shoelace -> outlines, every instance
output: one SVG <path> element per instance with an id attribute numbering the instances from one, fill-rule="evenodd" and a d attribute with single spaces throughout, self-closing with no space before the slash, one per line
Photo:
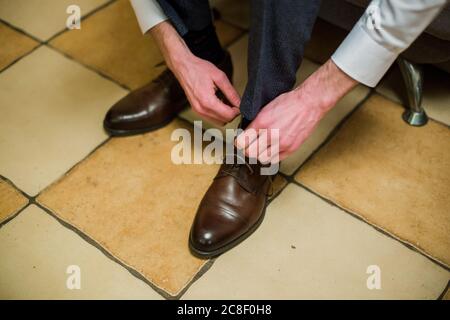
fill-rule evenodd
<path id="1" fill-rule="evenodd" d="M 238 161 L 233 161 L 233 163 L 231 164 L 225 164 L 233 169 L 233 168 L 237 168 L 242 165 L 246 165 L 244 166 L 249 170 L 250 174 L 254 174 L 254 170 L 246 160 L 246 158 L 239 155 L 235 153 L 231 154 L 227 154 L 224 156 L 224 160 L 230 156 L 234 158 L 236 158 L 232 160 L 240 159 L 243 160 L 243 163 L 238 163 Z M 241 179 L 237 176 L 236 176 L 234 172 L 226 170 L 222 170 L 221 172 L 222 174 L 231 176 L 237 179 Z M 271 196 L 273 195 L 273 188 L 272 177 L 268 175 L 267 179 L 268 178 L 270 182 L 270 191 L 266 195 L 270 197 Z"/>
<path id="2" fill-rule="evenodd" d="M 241 165 L 245 165 L 250 172 L 250 174 L 253 174 L 254 172 L 253 168 L 247 162 L 245 157 L 243 157 L 236 153 L 232 153 L 234 154 L 227 154 L 223 157 L 225 161 L 230 156 L 234 158 L 233 160 L 238 160 L 238 161 L 233 161 L 233 163 L 231 164 L 227 164 L 229 165 L 233 168 L 236 168 L 240 166 Z M 244 163 L 239 163 L 239 160 L 243 160 L 241 161 Z M 228 173 L 229 175 L 229 172 L 225 172 Z"/>

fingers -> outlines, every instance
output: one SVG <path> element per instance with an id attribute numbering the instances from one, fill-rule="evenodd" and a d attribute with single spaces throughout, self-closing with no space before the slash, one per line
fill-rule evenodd
<path id="1" fill-rule="evenodd" d="M 198 99 L 196 99 L 194 104 L 192 105 L 194 110 L 199 114 L 206 118 L 210 118 L 214 120 L 213 122 L 217 124 L 223 125 L 231 121 L 238 116 L 240 112 L 239 108 L 230 106 L 224 103 L 217 97 L 215 93 L 215 89 L 212 87 L 205 91 L 201 95 L 197 95 Z"/>
<path id="2" fill-rule="evenodd" d="M 199 115 L 206 120 L 214 124 L 221 126 L 223 126 L 225 123 L 221 118 L 214 113 L 210 112 L 209 113 L 205 107 L 204 109 L 203 103 L 194 96 L 194 98 L 190 93 L 188 90 L 187 95 L 187 96 L 193 111 Z"/>
<path id="3" fill-rule="evenodd" d="M 267 164 L 272 163 L 273 160 L 271 159 L 275 158 L 276 154 L 274 153 L 278 153 L 278 146 L 275 144 L 271 145 L 269 141 L 266 148 L 261 148 L 258 156 L 258 160 L 263 164 Z M 267 140 L 269 139 L 265 139 L 263 140 Z"/>
<path id="4" fill-rule="evenodd" d="M 241 100 L 238 93 L 231 83 L 230 81 L 224 72 L 217 72 L 213 77 L 214 82 L 216 85 L 225 96 L 232 105 L 233 106 L 238 108 Z"/>
<path id="5" fill-rule="evenodd" d="M 245 154 L 247 156 L 251 158 L 257 158 L 262 164 L 277 163 L 280 161 L 280 150 L 279 131 L 270 129 L 263 128 L 262 129 L 257 117 L 246 129 L 246 130 L 237 137 L 235 143 L 236 147 L 242 150 Z M 283 158 L 287 157 L 289 153 L 283 153 Z"/>
<path id="6" fill-rule="evenodd" d="M 214 95 L 207 103 L 207 107 L 206 107 L 211 113 L 216 115 L 218 117 L 224 122 L 226 123 L 232 121 L 235 117 L 239 115 L 240 111 L 238 108 L 229 106 L 224 103 L 214 94 Z"/>
<path id="7" fill-rule="evenodd" d="M 236 139 L 235 143 L 236 147 L 242 150 L 244 150 L 248 149 L 250 145 L 257 141 L 258 135 L 258 131 L 248 127 L 248 128 L 243 131 Z"/>
<path id="8" fill-rule="evenodd" d="M 194 111 L 205 119 L 215 124 L 222 126 L 236 117 L 239 113 L 239 108 L 232 108 L 224 104 L 215 94 L 212 88 L 208 93 L 204 93 L 201 97 L 194 95 L 193 99 L 189 94 L 188 96 L 191 106 Z"/>

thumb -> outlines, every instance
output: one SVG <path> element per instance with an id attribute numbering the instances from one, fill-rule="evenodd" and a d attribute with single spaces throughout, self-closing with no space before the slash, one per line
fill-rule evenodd
<path id="1" fill-rule="evenodd" d="M 239 95 L 224 72 L 221 72 L 216 74 L 213 80 L 215 84 L 220 90 L 227 99 L 232 105 L 233 106 L 239 108 L 239 107 L 241 100 Z"/>

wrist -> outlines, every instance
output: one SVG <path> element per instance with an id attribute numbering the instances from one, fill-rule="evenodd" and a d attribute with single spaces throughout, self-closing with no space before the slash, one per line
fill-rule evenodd
<path id="1" fill-rule="evenodd" d="M 323 80 L 325 90 L 324 91 L 324 99 L 330 103 L 334 106 L 339 100 L 356 86 L 359 83 L 344 72 L 340 69 L 337 66 L 330 58 L 321 68 L 323 68 Z"/>
<path id="2" fill-rule="evenodd" d="M 329 60 L 318 69 L 297 88 L 298 94 L 304 97 L 300 99 L 304 99 L 305 94 L 312 97 L 310 98 L 315 100 L 315 104 L 317 108 L 321 109 L 322 112 L 326 113 L 347 93 L 359 83 L 350 77 L 337 67 L 332 60 Z"/>
<path id="3" fill-rule="evenodd" d="M 190 64 L 190 63 L 195 57 L 190 51 L 187 47 L 181 46 L 170 46 L 172 47 L 168 48 L 167 53 L 164 57 L 167 65 L 170 70 L 175 73 L 177 69 L 183 68 L 186 64 Z"/>
<path id="4" fill-rule="evenodd" d="M 170 23 L 165 21 L 151 29 L 151 33 L 161 52 L 168 68 L 173 71 L 181 65 L 192 59 L 193 55 L 182 38 Z"/>

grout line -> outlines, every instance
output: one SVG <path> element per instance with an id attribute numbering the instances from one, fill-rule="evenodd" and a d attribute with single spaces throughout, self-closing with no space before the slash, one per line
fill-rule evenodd
<path id="1" fill-rule="evenodd" d="M 166 293 L 163 289 L 159 288 L 147 279 L 139 272 L 133 268 L 125 264 L 109 252 L 100 244 L 84 232 L 68 222 L 65 221 L 58 216 L 49 209 L 33 199 L 33 200 L 30 204 L 36 205 L 38 207 L 43 210 L 48 214 L 55 219 L 64 227 L 74 232 L 84 240 L 96 248 L 101 252 L 108 258 L 114 262 L 118 264 L 130 272 L 133 276 L 147 284 L 156 292 L 164 298 L 168 300 L 173 300 L 175 298 Z"/>
<path id="2" fill-rule="evenodd" d="M 342 210 L 361 221 L 371 226 L 376 230 L 389 237 L 401 243 L 408 248 L 420 254 L 441 267 L 450 272 L 450 267 L 447 266 L 439 261 L 434 259 L 410 244 L 394 236 L 386 231 L 375 225 L 368 222 L 357 215 L 341 207 L 337 204 L 312 190 L 303 184 L 294 179 L 295 177 L 308 161 L 310 161 L 319 151 L 323 147 L 331 140 L 348 120 L 352 115 L 364 105 L 367 100 L 375 94 L 377 94 L 375 88 L 372 88 L 364 99 L 359 102 L 357 106 L 342 119 L 324 140 L 306 159 L 294 172 L 294 173 L 290 175 L 282 174 L 289 182 L 297 185 L 312 193 L 328 203 Z"/>
<path id="3" fill-rule="evenodd" d="M 48 39 L 46 40 L 42 40 L 33 35 L 29 33 L 25 30 L 10 23 L 4 19 L 0 18 L 0 23 L 4 24 L 8 27 L 25 36 L 37 42 L 37 46 L 28 52 L 22 55 L 17 58 L 11 63 L 4 68 L 0 69 L 0 73 L 4 71 L 16 63 L 36 50 L 44 45 L 47 45 L 51 41 L 62 34 L 71 30 L 65 28 L 59 31 Z M 109 1 L 101 5 L 85 15 L 81 17 L 81 22 L 88 18 L 97 12 L 103 9 L 117 1 L 118 0 L 109 0 Z"/>
<path id="4" fill-rule="evenodd" d="M 110 253 L 100 244 L 75 226 L 67 222 L 62 219 L 50 209 L 41 204 L 36 200 L 40 195 L 62 179 L 99 149 L 113 139 L 112 135 L 107 138 L 93 149 L 84 157 L 54 181 L 34 196 L 29 196 L 25 194 L 29 200 L 28 204 L 23 208 L 20 212 L 30 205 L 34 205 L 45 211 L 48 214 L 58 221 L 62 226 L 78 234 L 82 239 L 95 247 L 103 253 L 107 257 L 124 268 L 137 278 L 150 286 L 157 293 L 167 300 L 175 300 L 178 296 L 172 296 L 146 279 L 143 275 L 133 268 L 128 266 Z M 8 219 L 9 221 L 13 219 Z"/>
<path id="5" fill-rule="evenodd" d="M 109 141 L 112 137 L 109 137 L 92 150 L 86 157 L 79 161 L 62 176 L 57 179 L 51 184 L 42 190 L 34 197 L 29 196 L 11 182 L 11 184 L 30 201 L 15 214 L 0 224 L 0 227 L 12 219 L 33 203 L 52 216 L 63 225 L 77 233 L 85 240 L 101 251 L 108 257 L 128 270 L 131 274 L 147 283 L 158 293 L 164 298 L 169 300 L 180 299 L 187 291 L 192 284 L 203 276 L 212 266 L 216 259 L 210 260 L 198 271 L 194 277 L 177 296 L 172 296 L 154 285 L 137 271 L 125 265 L 120 261 L 109 253 L 99 244 L 74 226 L 62 220 L 49 210 L 34 200 L 40 195 L 40 194 L 62 178 L 67 174 L 76 166 L 82 162 L 98 149 Z M 337 207 L 369 225 L 378 231 L 398 241 L 410 249 L 423 255 L 433 262 L 448 270 L 448 267 L 423 254 L 414 247 L 394 237 L 388 233 L 371 224 L 352 213 L 351 213 L 299 183 L 293 178 L 308 160 L 309 161 L 336 133 L 353 113 L 362 106 L 371 95 L 375 92 L 381 94 L 373 89 L 371 89 L 365 98 L 350 112 L 343 118 L 324 140 L 308 157 L 291 175 L 287 175 L 281 172 L 277 173 L 288 181 L 275 195 L 268 200 L 267 206 L 282 193 L 287 186 L 292 183 L 303 188 L 319 197 L 330 204 Z M 105 74 L 81 62 L 69 55 L 52 46 L 50 43 L 53 39 L 70 30 L 65 28 L 45 41 L 40 40 L 21 29 L 12 25 L 9 23 L 0 19 L 0 21 L 15 30 L 31 38 L 39 43 L 38 45 L 27 53 L 19 57 L 6 67 L 0 70 L 1 73 L 37 49 L 44 45 L 63 55 L 67 58 L 76 62 L 106 79 L 111 81 L 130 92 L 130 88 Z M 248 30 L 229 21 L 222 18 L 221 21 L 231 26 L 240 30 L 241 34 L 231 41 L 226 47 L 227 49 L 247 35 Z M 110 0 L 82 17 L 83 21 L 97 12 L 116 2 L 118 0 Z M 192 125 L 191 122 L 177 115 L 177 118 Z M 429 118 L 448 127 L 450 126 L 435 119 Z M 445 289 L 440 298 L 446 293 Z M 10 181 L 6 177 L 5 180 Z M 387 98 L 392 101 L 388 96 Z"/>
<path id="6" fill-rule="evenodd" d="M 111 5 L 118 0 L 110 0 L 105 3 L 97 7 L 83 16 L 82 16 L 80 21 L 81 23 L 82 24 L 84 20 L 85 20 L 101 10 Z M 47 44 L 56 38 L 64 33 L 72 30 L 65 28 L 59 31 L 43 42 L 43 44 Z"/>
<path id="7" fill-rule="evenodd" d="M 30 201 L 33 197 L 29 195 L 26 193 L 21 189 L 12 181 L 8 178 L 0 174 L 0 178 L 8 183 L 16 189 L 25 197 Z"/>
<path id="8" fill-rule="evenodd" d="M 311 189 L 307 186 L 301 183 L 290 177 L 292 183 L 313 194 L 334 207 L 339 209 L 360 221 L 371 227 L 377 231 L 390 238 L 400 243 L 409 249 L 423 256 L 435 264 L 439 266 L 447 271 L 450 271 L 450 267 L 449 267 L 442 263 L 429 256 L 412 245 L 407 242 L 400 239 L 396 237 L 392 234 L 380 228 L 380 227 L 365 220 L 361 217 L 354 213 L 340 206 L 329 199 Z"/>
<path id="9" fill-rule="evenodd" d="M 29 33 L 23 29 L 14 25 L 7 21 L 1 18 L 0 17 L 0 22 L 4 24 L 8 27 L 25 36 L 32 39 L 37 42 L 41 44 L 43 43 L 43 40 L 40 39 Z"/>
<path id="10" fill-rule="evenodd" d="M 446 286 L 442 292 L 436 300 L 443 300 L 443 299 L 445 295 L 450 289 L 450 280 L 448 281 Z"/>
<path id="11" fill-rule="evenodd" d="M 35 201 L 40 195 L 69 174 L 72 171 L 83 162 L 93 155 L 97 150 L 108 143 L 114 137 L 108 136 L 105 140 L 100 143 L 89 152 L 88 154 L 78 161 L 61 175 L 57 178 L 51 183 L 41 190 L 34 196 L 30 197 L 30 201 L 36 202 Z"/>
<path id="12" fill-rule="evenodd" d="M 163 289 L 158 287 L 132 267 L 128 266 L 117 258 L 111 253 L 109 252 L 100 244 L 74 225 L 65 221 L 50 209 L 41 204 L 36 200 L 40 195 L 62 179 L 99 149 L 115 137 L 119 139 L 122 137 L 116 137 L 110 136 L 97 146 L 87 155 L 75 164 L 62 175 L 49 185 L 42 190 L 36 195 L 32 197 L 28 196 L 29 201 L 26 207 L 32 204 L 36 205 L 57 220 L 62 225 L 78 234 L 81 238 L 101 251 L 107 257 L 127 270 L 134 276 L 148 285 L 165 299 L 168 300 L 179 300 L 185 293 L 191 285 L 207 272 L 213 264 L 215 259 L 208 260 L 185 286 L 176 296 L 172 296 Z M 192 126 L 193 124 L 185 119 L 181 118 L 179 119 Z"/>
<path id="13" fill-rule="evenodd" d="M 180 300 L 185 294 L 191 286 L 205 274 L 208 272 L 215 262 L 219 257 L 209 259 L 203 266 L 188 283 L 180 293 L 176 296 L 176 300 Z"/>
<path id="14" fill-rule="evenodd" d="M 51 41 L 58 36 L 65 32 L 70 30 L 65 27 L 65 28 L 59 31 L 46 40 L 40 39 L 27 31 L 7 21 L 2 18 L 0 18 L 0 22 L 3 23 L 12 29 L 32 39 L 41 44 L 46 44 Z M 94 14 L 102 9 L 106 8 L 108 6 L 117 1 L 118 0 L 109 0 L 109 1 L 99 6 L 81 17 L 81 22 Z"/>
<path id="15" fill-rule="evenodd" d="M 17 58 L 11 63 L 2 69 L 0 69 L 0 73 L 4 71 L 12 66 L 23 58 L 29 55 L 37 49 L 44 45 L 48 47 L 61 54 L 70 60 L 74 61 L 88 69 L 96 73 L 102 77 L 108 80 L 113 82 L 122 88 L 128 91 L 131 91 L 131 88 L 99 70 L 82 62 L 77 59 L 53 46 L 50 42 L 59 36 L 66 32 L 71 31 L 66 28 L 60 31 L 51 37 L 47 40 L 43 41 L 26 32 L 26 31 L 11 24 L 7 22 L 0 18 L 0 22 L 2 22 L 9 27 L 26 36 L 31 38 L 39 43 L 35 48 Z M 248 30 L 242 28 L 234 25 L 222 19 L 221 20 L 222 22 L 236 28 L 241 32 L 238 36 L 225 46 L 227 49 L 238 41 L 242 38 L 247 34 Z M 82 17 L 82 21 L 88 18 L 96 13 L 101 10 L 111 5 L 118 0 L 111 0 L 96 8 L 84 16 Z"/>
<path id="16" fill-rule="evenodd" d="M 14 60 L 10 63 L 4 67 L 0 69 L 0 73 L 7 70 L 8 69 L 24 58 L 32 53 L 43 46 L 43 44 L 39 43 L 37 43 L 37 45 L 29 51 L 19 56 Z"/>
<path id="17" fill-rule="evenodd" d="M 106 74 L 99 70 L 80 61 L 66 53 L 53 46 L 50 44 L 46 44 L 45 46 L 50 49 L 51 49 L 67 58 L 68 59 L 78 64 L 95 73 L 103 78 L 112 82 L 119 86 L 128 92 L 132 91 L 131 90 L 127 85 L 123 84 Z"/>
<path id="18" fill-rule="evenodd" d="M 15 218 L 27 208 L 30 206 L 31 202 L 29 200 L 25 205 L 16 212 L 10 216 L 8 217 L 4 220 L 0 222 L 0 229 L 9 222 L 11 221 Z"/>
<path id="19" fill-rule="evenodd" d="M 75 164 L 60 177 L 43 189 L 36 195 L 32 197 L 26 194 L 20 189 L 13 184 L 16 188 L 28 198 L 28 204 L 17 213 L 2 223 L 0 227 L 5 223 L 10 221 L 14 218 L 27 207 L 32 204 L 36 205 L 52 216 L 64 226 L 78 233 L 83 239 L 103 252 L 104 252 L 107 257 L 112 257 L 115 262 L 127 269 L 130 273 L 151 286 L 151 287 L 164 298 L 168 300 L 180 299 L 187 291 L 191 285 L 207 272 L 213 264 L 215 260 L 210 260 L 196 273 L 194 277 L 177 296 L 172 296 L 156 287 L 135 270 L 128 267 L 119 261 L 109 253 L 105 253 L 104 248 L 72 225 L 63 221 L 50 211 L 38 203 L 36 199 L 39 195 L 61 179 L 79 164 L 85 160 L 98 149 L 114 137 L 110 136 L 108 138 L 97 146 L 86 156 Z M 104 78 L 113 82 L 129 92 L 131 89 L 112 78 L 64 53 L 59 50 L 48 43 L 51 39 L 47 41 L 39 45 L 27 54 L 16 60 L 16 62 L 38 48 L 44 45 L 71 60 L 96 73 Z M 228 48 L 245 36 L 247 33 L 240 28 L 238 29 L 242 32 L 225 47 Z M 193 124 L 189 121 L 177 115 L 178 119 L 192 126 Z M 102 6 L 105 7 L 111 4 L 117 0 L 113 0 Z M 64 30 L 60 34 L 67 31 L 68 30 Z M 91 12 L 92 15 L 95 12 Z"/>
<path id="20" fill-rule="evenodd" d="M 113 78 L 105 73 L 99 70 L 92 66 L 86 64 L 80 61 L 74 57 L 65 52 L 58 49 L 48 42 L 46 42 L 45 45 L 50 48 L 59 53 L 70 60 L 74 61 L 79 64 L 92 71 L 104 78 L 116 84 L 122 88 L 128 91 L 132 91 L 132 89 L 126 85 Z M 227 49 L 238 41 L 246 35 L 246 33 L 244 30 L 240 29 L 241 33 L 226 46 Z M 105 6 L 109 5 L 118 0 L 112 0 L 105 5 L 103 6 Z M 162 64 L 166 63 L 163 60 Z M 64 32 L 68 31 L 69 30 L 64 30 Z"/>
<path id="21" fill-rule="evenodd" d="M 277 194 L 272 197 L 268 200 L 267 207 L 280 195 L 289 184 L 293 182 L 293 177 L 303 164 L 307 162 L 312 155 L 316 151 L 330 138 L 333 134 L 339 130 L 341 124 L 345 122 L 353 113 L 365 103 L 367 99 L 371 96 L 373 89 L 368 92 L 368 94 L 342 119 L 324 140 L 322 144 L 318 146 L 316 150 L 311 153 L 311 154 L 294 173 L 290 176 L 283 173 L 279 170 L 278 174 L 287 180 L 286 185 L 281 188 L 277 193 Z M 180 297 L 185 294 L 185 293 L 192 284 L 194 282 L 199 279 L 208 271 L 215 261 L 215 260 L 220 258 L 220 256 L 210 263 L 212 264 L 204 271 L 200 270 L 190 284 L 187 285 L 180 295 Z M 237 42 L 246 35 L 245 31 L 243 34 L 238 37 L 227 46 L 228 49 L 232 45 Z M 175 117 L 183 122 L 188 123 L 191 127 L 194 124 L 188 120 L 183 118 L 179 114 Z"/>
<path id="22" fill-rule="evenodd" d="M 32 200 L 32 197 L 19 188 L 16 184 L 6 177 L 0 174 L 0 180 L 2 180 L 9 184 L 16 190 L 20 193 L 27 199 L 27 203 L 26 204 L 4 220 L 0 222 L 0 228 L 1 228 L 10 221 L 14 219 L 16 217 L 29 206 Z"/>

